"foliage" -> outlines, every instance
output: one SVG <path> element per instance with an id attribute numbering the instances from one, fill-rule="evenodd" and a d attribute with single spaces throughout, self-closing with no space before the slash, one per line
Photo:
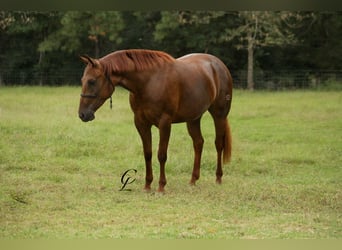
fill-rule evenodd
<path id="1" fill-rule="evenodd" d="M 52 31 L 58 27 L 58 21 L 60 17 L 60 13 L 56 12 L 2 12 L 0 16 L 2 20 L 0 38 L 0 61 L 2 66 L 0 69 L 0 86 L 1 84 L 2 78 L 16 76 L 17 80 L 15 83 L 24 84 L 30 84 L 33 79 L 38 83 L 37 79 L 39 79 L 42 71 L 50 67 L 52 65 L 44 65 L 43 59 L 44 55 L 37 50 L 40 42 Z M 49 60 L 49 56 L 48 54 L 44 61 Z"/>
<path id="2" fill-rule="evenodd" d="M 123 23 L 120 12 L 115 11 L 97 12 L 92 12 L 68 11 L 62 16 L 61 21 L 62 27 L 48 37 L 42 42 L 40 44 L 38 49 L 41 51 L 49 51 L 60 50 L 68 52 L 81 51 L 85 41 L 89 40 L 95 44 L 95 56 L 99 58 L 99 46 L 100 40 L 106 39 L 115 44 L 119 44 L 122 40 L 119 34 L 123 27 Z"/>
<path id="3" fill-rule="evenodd" d="M 230 24 L 228 17 L 231 15 L 221 11 L 163 11 L 161 14 L 161 20 L 157 23 L 154 34 L 155 40 L 161 42 L 165 45 L 166 44 L 167 48 L 175 54 L 180 56 L 185 54 L 189 51 L 209 53 L 214 50 L 214 48 L 218 46 L 219 42 L 218 38 L 220 34 L 220 27 L 223 28 Z M 176 41 L 173 37 L 177 37 Z"/>
<path id="4" fill-rule="evenodd" d="M 296 38 L 289 28 L 291 24 L 297 25 L 302 18 L 301 14 L 289 12 L 250 11 L 242 11 L 238 13 L 240 24 L 234 29 L 226 28 L 221 37 L 221 39 L 229 41 L 234 40 L 237 49 L 246 49 L 248 54 L 247 81 L 247 88 L 253 90 L 254 88 L 254 50 L 258 47 L 264 47 L 281 46 L 283 47 L 289 44 L 293 44 L 296 42 Z"/>
<path id="5" fill-rule="evenodd" d="M 193 52 L 201 52 L 214 54 L 223 60 L 233 73 L 242 70 L 254 68 L 256 70 L 287 70 L 296 69 L 313 71 L 322 70 L 342 70 L 342 61 L 339 56 L 342 52 L 340 42 L 342 38 L 341 30 L 342 16 L 341 12 L 267 11 L 180 11 L 61 11 L 55 12 L 19 11 L 0 11 L 0 84 L 38 84 L 51 85 L 74 84 L 79 82 L 79 77 L 83 65 L 79 63 L 78 55 L 85 54 L 95 57 L 100 57 L 115 50 L 133 48 L 145 48 L 163 50 L 176 57 Z M 247 50 L 249 44 L 253 52 L 253 58 L 248 56 L 251 50 Z M 253 65 L 248 64 L 248 58 L 252 58 Z"/>

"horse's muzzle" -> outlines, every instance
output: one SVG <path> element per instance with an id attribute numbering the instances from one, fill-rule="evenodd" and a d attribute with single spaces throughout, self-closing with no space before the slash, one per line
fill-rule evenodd
<path id="1" fill-rule="evenodd" d="M 90 110 L 86 110 L 84 111 L 79 111 L 79 118 L 84 122 L 93 121 L 91 120 L 95 119 L 94 111 Z"/>

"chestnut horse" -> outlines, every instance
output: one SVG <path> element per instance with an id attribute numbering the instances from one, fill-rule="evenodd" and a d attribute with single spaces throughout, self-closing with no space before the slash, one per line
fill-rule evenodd
<path id="1" fill-rule="evenodd" d="M 94 59 L 88 56 L 81 56 L 81 60 L 87 64 L 82 79 L 82 90 L 79 108 L 79 118 L 85 122 L 93 120 L 95 111 L 109 98 L 111 98 L 116 86 L 120 86 L 130 91 L 130 104 L 134 114 L 134 122 L 142 141 L 146 167 L 145 190 L 150 190 L 153 178 L 152 169 L 152 147 L 151 130 L 152 124 L 159 129 L 159 141 L 158 158 L 160 165 L 159 192 L 163 192 L 166 184 L 165 165 L 167 158 L 167 151 L 172 123 L 186 122 L 188 131 L 193 141 L 194 153 L 194 163 L 190 184 L 194 184 L 200 178 L 200 169 L 201 155 L 204 141 L 201 133 L 200 122 L 203 113 L 208 110 L 213 118 L 216 132 L 215 144 L 217 152 L 216 182 L 221 184 L 222 170 L 222 157 L 224 164 L 230 160 L 231 152 L 231 134 L 227 117 L 230 110 L 232 98 L 232 78 L 228 69 L 217 57 L 207 54 L 190 54 L 176 59 L 164 52 L 158 51 L 134 49 L 117 51 L 98 59 Z"/>

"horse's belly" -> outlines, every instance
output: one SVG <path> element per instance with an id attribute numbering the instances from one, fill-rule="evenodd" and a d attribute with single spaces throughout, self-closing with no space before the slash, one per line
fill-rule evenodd
<path id="1" fill-rule="evenodd" d="M 178 123 L 192 121 L 197 119 L 201 117 L 203 113 L 207 111 L 209 107 L 205 106 L 201 107 L 197 106 L 195 104 L 193 105 L 185 107 L 187 108 L 181 109 L 173 116 L 172 122 L 174 123 Z"/>

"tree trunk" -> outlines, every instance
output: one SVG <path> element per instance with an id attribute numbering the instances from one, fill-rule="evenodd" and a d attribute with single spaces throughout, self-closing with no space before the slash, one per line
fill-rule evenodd
<path id="1" fill-rule="evenodd" d="M 38 61 L 39 69 L 39 75 L 40 73 L 39 80 L 39 86 L 43 86 L 43 73 L 42 66 L 44 55 L 44 51 L 40 51 L 39 58 L 39 63 Z"/>
<path id="2" fill-rule="evenodd" d="M 98 38 L 96 36 L 95 43 L 95 58 L 99 58 L 100 51 Z"/>
<path id="3" fill-rule="evenodd" d="M 249 33 L 248 36 L 248 58 L 247 77 L 247 89 L 253 91 L 254 89 L 254 73 L 253 71 L 254 67 L 253 63 L 254 59 L 254 40 L 251 33 Z"/>

